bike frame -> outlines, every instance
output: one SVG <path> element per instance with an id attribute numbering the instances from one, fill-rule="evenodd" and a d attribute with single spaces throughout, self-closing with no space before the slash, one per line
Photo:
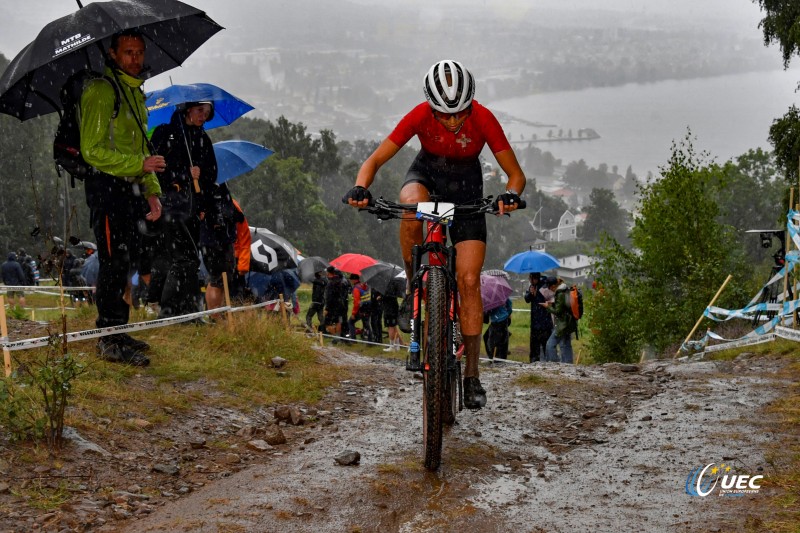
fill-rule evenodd
<path id="1" fill-rule="evenodd" d="M 409 356 L 406 367 L 413 371 L 426 371 L 430 368 L 426 350 L 423 355 L 423 342 L 422 303 L 427 295 L 424 283 L 430 269 L 442 269 L 446 274 L 446 299 L 448 312 L 447 335 L 449 349 L 447 351 L 447 373 L 456 372 L 456 365 L 460 365 L 459 341 L 455 325 L 458 318 L 458 291 L 456 279 L 456 247 L 447 245 L 447 226 L 439 221 L 425 220 L 425 229 L 423 243 L 412 248 L 412 272 L 415 273 L 411 283 L 413 297 L 412 326 Z M 427 254 L 428 260 L 427 264 L 423 264 L 423 259 Z M 414 363 L 421 360 L 421 368 Z M 462 408 L 459 394 L 459 411 Z"/>

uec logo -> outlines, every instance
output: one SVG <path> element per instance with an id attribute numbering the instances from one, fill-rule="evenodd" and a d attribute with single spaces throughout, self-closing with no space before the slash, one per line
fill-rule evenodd
<path id="1" fill-rule="evenodd" d="M 691 471 L 687 478 L 685 488 L 686 493 L 692 496 L 706 497 L 711 494 L 719 482 L 719 496 L 740 496 L 746 494 L 755 494 L 759 492 L 760 482 L 765 476 L 759 475 L 754 476 L 730 473 L 731 467 L 724 464 L 717 468 L 713 462 L 703 467 L 698 467 Z"/>

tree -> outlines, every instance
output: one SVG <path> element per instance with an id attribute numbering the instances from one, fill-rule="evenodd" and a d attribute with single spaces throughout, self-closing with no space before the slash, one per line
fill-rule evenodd
<path id="1" fill-rule="evenodd" d="M 322 204 L 313 174 L 303 171 L 303 160 L 293 157 L 285 159 L 278 157 L 273 157 L 255 171 L 231 183 L 232 192 L 239 199 L 248 221 L 251 225 L 265 227 L 284 237 L 307 255 L 333 256 L 339 245 L 334 214 Z M 244 190 L 245 194 L 235 194 Z"/>
<path id="2" fill-rule="evenodd" d="M 577 188 L 582 188 L 584 184 L 588 182 L 589 169 L 587 164 L 582 158 L 578 161 L 573 161 L 567 164 L 564 174 L 564 181 L 568 184 Z"/>
<path id="3" fill-rule="evenodd" d="M 587 218 L 582 228 L 582 239 L 592 241 L 598 241 L 603 232 L 624 245 L 628 243 L 628 223 L 630 216 L 617 202 L 612 191 L 607 189 L 595 188 L 590 195 L 590 204 L 584 208 Z"/>
<path id="4" fill-rule="evenodd" d="M 776 250 L 766 253 L 762 247 L 758 235 L 746 234 L 745 231 L 755 229 L 782 229 L 785 225 L 785 212 L 783 205 L 785 190 L 785 181 L 778 179 L 779 175 L 772 155 L 760 149 L 751 150 L 722 166 L 721 182 L 715 189 L 717 202 L 720 208 L 719 221 L 735 229 L 738 234 L 741 245 L 751 263 L 759 263 Z"/>
<path id="5" fill-rule="evenodd" d="M 765 16 L 759 24 L 763 32 L 765 45 L 777 43 L 781 49 L 784 67 L 788 68 L 792 56 L 800 53 L 800 4 L 794 0 L 756 0 L 761 10 L 765 12 Z"/>
<path id="6" fill-rule="evenodd" d="M 624 196 L 628 198 L 633 199 L 637 193 L 639 189 L 640 185 L 638 178 L 632 170 L 630 164 L 627 168 L 623 185 L 622 192 Z"/>
<path id="7" fill-rule="evenodd" d="M 800 4 L 794 0 L 755 0 L 765 15 L 759 25 L 763 32 L 765 45 L 778 43 L 781 50 L 784 68 L 787 69 L 793 56 L 800 53 Z M 796 183 L 798 176 L 798 166 L 800 154 L 800 113 L 794 104 L 783 117 L 775 120 L 770 128 L 769 139 L 773 146 L 776 156 L 776 163 L 784 172 L 786 179 L 791 183 Z"/>
<path id="8" fill-rule="evenodd" d="M 785 116 L 774 120 L 769 130 L 769 135 L 768 139 L 773 146 L 778 167 L 783 170 L 786 181 L 793 185 L 798 179 L 798 164 L 800 164 L 800 110 L 792 104 Z"/>
<path id="9" fill-rule="evenodd" d="M 649 344 L 659 351 L 674 347 L 691 328 L 711 297 L 728 274 L 735 274 L 739 280 L 747 271 L 733 228 L 719 222 L 720 209 L 717 202 L 724 172 L 719 166 L 702 162 L 695 154 L 690 135 L 678 145 L 673 144 L 671 157 L 659 181 L 649 181 L 642 189 L 640 213 L 631 232 L 633 251 L 628 251 L 612 238 L 606 239 L 598 248 L 597 278 L 603 293 L 595 302 L 593 313 L 594 326 L 601 332 L 590 340 L 591 348 L 598 359 L 611 358 L 634 359 L 645 344 Z M 722 298 L 742 299 L 741 289 L 735 281 Z"/>

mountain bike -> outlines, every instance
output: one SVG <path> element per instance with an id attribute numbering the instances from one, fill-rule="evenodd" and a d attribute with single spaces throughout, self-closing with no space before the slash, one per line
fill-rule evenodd
<path id="1" fill-rule="evenodd" d="M 415 212 L 418 219 L 426 223 L 422 245 L 415 245 L 412 250 L 412 276 L 409 281 L 412 298 L 411 329 L 406 369 L 423 374 L 423 447 L 425 468 L 433 472 L 440 466 L 444 425 L 454 425 L 457 413 L 464 408 L 461 372 L 461 361 L 463 350 L 459 325 L 459 303 L 456 279 L 456 248 L 447 244 L 447 229 L 454 217 L 496 212 L 492 206 L 493 197 L 489 196 L 468 204 L 457 205 L 436 200 L 414 204 L 399 204 L 378 197 L 366 210 L 381 220 L 401 218 L 405 212 Z M 519 208 L 525 207 L 524 201 Z"/>

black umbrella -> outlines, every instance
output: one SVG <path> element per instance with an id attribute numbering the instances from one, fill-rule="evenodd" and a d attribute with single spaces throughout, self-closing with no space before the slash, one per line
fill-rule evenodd
<path id="1" fill-rule="evenodd" d="M 313 281 L 315 273 L 325 270 L 330 265 L 327 261 L 318 256 L 310 256 L 302 259 L 298 265 L 298 269 L 301 281 L 305 282 L 309 282 Z"/>
<path id="2" fill-rule="evenodd" d="M 11 115 L 23 121 L 60 110 L 59 92 L 65 81 L 73 74 L 85 68 L 102 73 L 106 60 L 105 51 L 109 48 L 112 35 L 122 30 L 136 28 L 143 34 L 146 47 L 146 71 L 140 76 L 147 78 L 181 65 L 197 48 L 222 28 L 202 11 L 176 0 L 112 0 L 112 1 L 91 3 L 71 14 L 51 22 L 44 27 L 34 41 L 27 45 L 10 63 L 0 79 L 0 112 Z"/>
<path id="3" fill-rule="evenodd" d="M 372 288 L 381 293 L 385 294 L 389 291 L 391 283 L 399 275 L 404 272 L 403 268 L 390 263 L 380 262 L 376 264 L 365 268 L 361 272 L 361 280 Z"/>
<path id="4" fill-rule="evenodd" d="M 270 274 L 274 272 L 297 267 L 299 262 L 296 249 L 290 242 L 264 228 L 251 228 L 251 250 L 250 271 Z"/>

